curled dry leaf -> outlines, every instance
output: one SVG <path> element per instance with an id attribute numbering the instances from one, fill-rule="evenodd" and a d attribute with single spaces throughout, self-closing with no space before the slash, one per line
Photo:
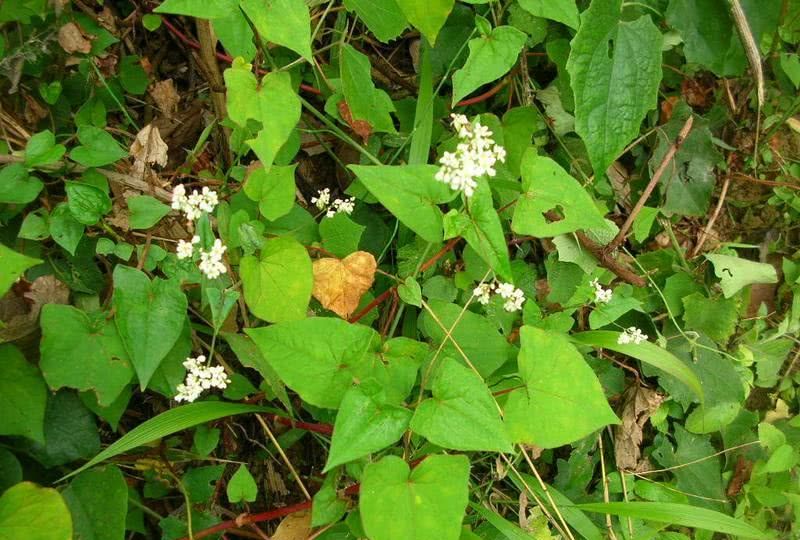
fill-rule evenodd
<path id="1" fill-rule="evenodd" d="M 0 320 L 4 323 L 0 331 L 0 341 L 13 341 L 18 340 L 34 332 L 38 327 L 38 316 L 43 306 L 50 303 L 61 304 L 68 304 L 70 291 L 67 285 L 51 275 L 45 275 L 37 278 L 32 282 L 28 290 L 19 295 L 15 289 L 8 292 L 0 301 Z"/>
<path id="2" fill-rule="evenodd" d="M 272 540 L 306 540 L 311 534 L 311 511 L 301 511 L 286 516 L 281 522 L 274 533 L 271 537 Z"/>
<path id="3" fill-rule="evenodd" d="M 346 319 L 359 305 L 362 295 L 372 286 L 377 265 L 375 258 L 368 252 L 359 251 L 353 253 L 341 260 L 334 258 L 325 258 L 319 259 L 313 263 L 313 273 L 314 277 L 313 296 L 327 309 Z"/>
<path id="4" fill-rule="evenodd" d="M 167 79 L 155 83 L 150 87 L 149 92 L 158 108 L 166 118 L 172 118 L 180 101 L 180 97 L 177 92 L 174 83 L 172 79 Z"/>
<path id="5" fill-rule="evenodd" d="M 138 133 L 130 148 L 130 153 L 135 159 L 133 170 L 138 171 L 143 171 L 146 165 L 151 165 L 156 164 L 163 167 L 166 166 L 168 158 L 167 154 L 168 148 L 166 144 L 161 138 L 158 128 L 149 124 Z"/>
<path id="6" fill-rule="evenodd" d="M 623 406 L 620 416 L 622 423 L 614 427 L 615 445 L 615 455 L 617 467 L 621 470 L 631 470 L 636 471 L 648 468 L 641 460 L 641 445 L 643 438 L 643 429 L 650 416 L 660 405 L 664 399 L 663 395 L 655 391 L 636 384 L 632 386 L 625 392 Z"/>
<path id="7" fill-rule="evenodd" d="M 58 42 L 65 52 L 70 54 L 77 53 L 88 54 L 91 50 L 91 42 L 78 25 L 72 22 L 68 22 L 59 29 L 58 34 Z"/>

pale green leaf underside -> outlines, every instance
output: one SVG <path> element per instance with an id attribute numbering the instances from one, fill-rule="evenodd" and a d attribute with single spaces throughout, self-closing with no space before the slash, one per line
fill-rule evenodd
<path id="1" fill-rule="evenodd" d="M 751 284 L 762 283 L 769 284 L 778 282 L 777 270 L 771 264 L 752 261 L 738 257 L 720 254 L 707 254 L 706 258 L 711 261 L 714 266 L 715 275 L 720 278 L 720 282 L 725 298 L 730 298 L 743 288 Z"/>

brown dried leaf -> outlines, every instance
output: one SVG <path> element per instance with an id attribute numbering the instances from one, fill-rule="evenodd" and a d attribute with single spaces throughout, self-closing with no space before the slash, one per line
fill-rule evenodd
<path id="1" fill-rule="evenodd" d="M 77 52 L 87 54 L 91 51 L 91 42 L 78 25 L 72 22 L 68 22 L 59 29 L 58 34 L 58 42 L 65 52 L 71 54 Z"/>
<path id="2" fill-rule="evenodd" d="M 659 406 L 664 399 L 663 395 L 655 391 L 636 384 L 628 389 L 625 393 L 621 417 L 622 423 L 614 428 L 615 440 L 615 455 L 617 467 L 621 470 L 639 470 L 641 465 L 641 445 L 643 438 L 643 429 L 651 415 Z"/>
<path id="3" fill-rule="evenodd" d="M 156 164 L 160 166 L 166 166 L 168 159 L 167 153 L 168 147 L 161 138 L 158 128 L 150 124 L 142 129 L 137 135 L 135 140 L 130 147 L 130 153 L 135 159 L 133 170 L 143 171 L 146 165 L 151 165 Z"/>
<path id="4" fill-rule="evenodd" d="M 180 97 L 177 92 L 174 83 L 172 79 L 167 79 L 153 84 L 149 90 L 149 92 L 157 106 L 166 118 L 172 118 L 180 101 Z"/>
<path id="5" fill-rule="evenodd" d="M 345 100 L 340 100 L 337 106 L 341 117 L 351 128 L 357 135 L 361 137 L 364 143 L 367 143 L 372 132 L 372 126 L 366 120 L 355 120 L 349 107 Z"/>
<path id="6" fill-rule="evenodd" d="M 0 341 L 14 341 L 22 338 L 34 332 L 38 327 L 38 317 L 42 307 L 46 304 L 68 304 L 70 291 L 67 286 L 52 275 L 46 275 L 35 279 L 28 289 L 20 296 L 14 288 L 6 294 L 0 301 L 0 319 L 5 324 L 0 330 Z"/>
<path id="7" fill-rule="evenodd" d="M 360 251 L 353 253 L 341 260 L 334 258 L 325 258 L 319 259 L 313 263 L 313 273 L 314 277 L 313 296 L 326 308 L 346 319 L 358 306 L 362 296 L 372 285 L 377 264 L 373 255 L 367 252 Z"/>
<path id="8" fill-rule="evenodd" d="M 306 540 L 311 534 L 311 511 L 303 511 L 291 514 L 285 517 L 281 522 L 274 533 L 271 537 L 272 540 Z"/>

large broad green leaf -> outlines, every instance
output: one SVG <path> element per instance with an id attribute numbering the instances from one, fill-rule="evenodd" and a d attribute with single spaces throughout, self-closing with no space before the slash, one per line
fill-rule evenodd
<path id="1" fill-rule="evenodd" d="M 48 304 L 42 308 L 41 322 L 42 332 L 40 368 L 46 381 L 53 390 L 68 386 L 80 390 L 94 390 L 99 405 L 105 407 L 114 402 L 133 377 L 134 373 L 126 351 L 113 322 L 102 312 L 91 316 L 70 305 Z"/>
<path id="2" fill-rule="evenodd" d="M 354 120 L 367 121 L 375 132 L 385 132 L 394 133 L 396 130 L 390 114 L 394 109 L 391 99 L 385 91 L 376 88 L 372 80 L 370 60 L 367 56 L 359 52 L 349 44 L 344 44 L 341 49 L 340 70 L 342 92 Z"/>
<path id="3" fill-rule="evenodd" d="M 344 4 L 347 9 L 356 13 L 374 35 L 382 42 L 388 42 L 400 35 L 407 26 L 406 18 L 395 0 L 344 0 Z"/>
<path id="4" fill-rule="evenodd" d="M 521 166 L 524 191 L 517 203 L 512 222 L 512 229 L 515 233 L 540 237 L 551 237 L 583 230 L 606 227 L 604 219 L 591 197 L 584 188 L 557 163 L 548 157 L 538 156 L 532 148 L 524 154 Z M 555 221 L 550 220 L 544 215 L 550 211 L 560 215 L 562 219 Z"/>
<path id="5" fill-rule="evenodd" d="M 744 51 L 730 15 L 729 7 L 726 3 L 713 0 L 671 0 L 666 13 L 666 20 L 669 25 L 677 30 L 683 41 L 683 50 L 687 63 L 698 64 L 708 69 L 720 77 L 741 75 L 746 63 Z"/>
<path id="6" fill-rule="evenodd" d="M 694 292 L 682 298 L 683 318 L 687 329 L 699 332 L 722 344 L 726 344 L 735 331 L 739 318 L 740 299 L 736 298 L 709 298 L 698 292 Z"/>
<path id="7" fill-rule="evenodd" d="M 0 498 L 0 540 L 73 540 L 72 522 L 68 508 L 58 491 L 51 488 L 42 488 L 31 482 L 22 482 L 8 489 Z"/>
<path id="8" fill-rule="evenodd" d="M 492 30 L 491 33 L 469 41 L 469 56 L 464 66 L 453 74 L 453 91 L 452 102 L 454 106 L 463 98 L 484 84 L 494 81 L 507 73 L 514 65 L 527 39 L 527 34 L 511 26 L 501 26 Z"/>
<path id="9" fill-rule="evenodd" d="M 0 203 L 13 204 L 26 204 L 36 199 L 36 198 L 45 185 L 37 178 L 28 174 L 27 168 L 22 163 L 17 163 L 8 165 L 0 169 Z"/>
<path id="10" fill-rule="evenodd" d="M 241 7 L 263 39 L 287 47 L 310 61 L 312 60 L 311 43 L 311 23 L 308 8 L 304 0 L 240 0 Z"/>
<path id="11" fill-rule="evenodd" d="M 520 6 L 534 16 L 550 19 L 567 25 L 574 29 L 578 29 L 579 23 L 579 14 L 575 0 L 519 0 Z"/>
<path id="12" fill-rule="evenodd" d="M 720 254 L 707 254 L 706 258 L 711 261 L 714 266 L 715 275 L 720 278 L 720 282 L 725 298 L 730 298 L 743 288 L 749 285 L 757 283 L 777 283 L 778 279 L 775 267 L 767 263 L 760 263 L 733 256 Z"/>
<path id="13" fill-rule="evenodd" d="M 301 104 L 288 72 L 274 72 L 267 75 L 262 79 L 260 88 L 250 65 L 236 59 L 231 67 L 224 72 L 227 91 L 227 107 L 230 118 L 241 127 L 246 127 L 250 119 L 261 123 L 261 128 L 255 137 L 246 141 L 254 151 L 264 167 L 271 167 L 277 153 L 286 142 L 298 123 L 301 113 Z"/>
<path id="14" fill-rule="evenodd" d="M 576 505 L 581 509 L 592 512 L 683 526 L 695 529 L 703 529 L 732 535 L 743 538 L 765 539 L 769 536 L 742 520 L 714 511 L 687 504 L 656 502 L 636 502 L 587 503 Z"/>
<path id="15" fill-rule="evenodd" d="M 286 408 L 288 411 L 293 409 L 285 388 L 278 375 L 272 367 L 266 360 L 258 348 L 250 337 L 242 334 L 224 333 L 220 334 L 223 336 L 243 366 L 253 368 L 259 372 L 268 386 Z"/>
<path id="16" fill-rule="evenodd" d="M 708 120 L 695 116 L 692 128 L 663 174 L 660 181 L 661 189 L 665 194 L 665 201 L 660 210 L 669 214 L 700 216 L 706 215 L 715 187 L 717 179 L 714 169 L 722 157 L 714 143 Z M 681 102 L 674 108 L 672 117 L 669 122 L 661 127 L 658 132 L 658 143 L 649 162 L 651 173 L 656 170 L 669 150 L 689 116 L 693 114 L 691 109 L 685 102 Z"/>
<path id="17" fill-rule="evenodd" d="M 458 195 L 447 184 L 437 181 L 435 177 L 438 167 L 432 165 L 382 166 L 368 166 L 350 165 L 349 167 L 367 188 L 394 216 L 428 242 L 437 243 L 443 240 L 442 213 L 438 205 L 451 201 Z"/>
<path id="18" fill-rule="evenodd" d="M 65 181 L 65 190 L 68 197 L 68 206 L 70 211 L 77 221 L 85 225 L 94 225 L 106 214 L 112 210 L 112 203 L 110 198 L 106 192 L 98 187 L 84 182 L 79 182 Z"/>
<path id="19" fill-rule="evenodd" d="M 85 226 L 77 221 L 70 211 L 67 203 L 61 203 L 51 212 L 48 225 L 50 234 L 55 242 L 69 253 L 74 256 L 79 243 L 83 237 Z"/>
<path id="20" fill-rule="evenodd" d="M 593 0 L 589 9 L 582 13 L 580 29 L 571 43 L 572 47 L 567 65 L 575 98 L 575 128 L 585 143 L 595 175 L 604 175 L 608 167 L 631 140 L 638 134 L 641 123 L 647 112 L 656 106 L 658 87 L 662 76 L 661 59 L 662 34 L 647 15 L 633 21 L 620 21 L 622 0 Z"/>
<path id="21" fill-rule="evenodd" d="M 457 540 L 461 534 L 461 524 L 468 501 L 469 487 L 469 461 L 465 455 L 431 455 L 411 471 L 403 460 L 395 456 L 384 457 L 381 461 L 367 465 L 363 472 L 359 505 L 364 531 L 371 540 Z"/>
<path id="22" fill-rule="evenodd" d="M 647 342 L 636 344 L 621 344 L 617 343 L 620 333 L 611 331 L 589 331 L 570 335 L 571 339 L 577 343 L 611 350 L 637 359 L 660 369 L 683 383 L 702 401 L 704 395 L 702 386 L 695 373 L 677 358 L 666 350 L 653 343 Z"/>
<path id="23" fill-rule="evenodd" d="M 365 380 L 373 374 L 380 360 L 376 353 L 380 344 L 380 335 L 369 327 L 349 323 L 337 318 L 312 317 L 304 320 L 278 324 L 267 327 L 245 329 L 247 333 L 260 349 L 264 357 L 288 386 L 299 394 L 304 401 L 319 407 L 338 408 L 346 392 L 355 381 Z"/>
<path id="24" fill-rule="evenodd" d="M 126 203 L 130 211 L 129 224 L 132 229 L 147 229 L 153 226 L 169 213 L 170 207 L 153 197 L 146 195 L 136 195 L 126 199 Z"/>
<path id="25" fill-rule="evenodd" d="M 180 431 L 217 419 L 240 414 L 251 413 L 275 413 L 280 412 L 272 408 L 246 404 L 215 401 L 202 401 L 173 408 L 140 424 L 103 450 L 83 465 L 60 479 L 61 480 L 74 476 L 106 460 Z"/>
<path id="26" fill-rule="evenodd" d="M 151 282 L 144 273 L 134 268 L 118 265 L 113 272 L 114 288 L 113 302 L 117 329 L 139 379 L 141 389 L 144 389 L 161 362 L 176 342 L 183 328 L 188 305 L 186 297 L 177 281 L 156 278 Z"/>
<path id="27" fill-rule="evenodd" d="M 9 344 L 1 344 L 0 349 L 0 404 L 0 408 L 3 412 L 0 416 L 0 435 L 21 435 L 40 442 L 44 442 L 44 421 L 47 398 L 47 387 L 37 367 L 33 364 L 28 362 L 17 348 Z"/>
<path id="28" fill-rule="evenodd" d="M 75 477 L 62 494 L 71 512 L 74 529 L 75 539 L 110 540 L 118 540 L 124 537 L 128 504 L 128 488 L 123 475 L 115 465 L 107 466 L 86 471 Z"/>
<path id="29" fill-rule="evenodd" d="M 42 262 L 40 259 L 29 257 L 12 250 L 0 242 L 0 297 L 2 297 L 26 270 Z"/>
<path id="30" fill-rule="evenodd" d="M 160 13 L 183 15 L 206 19 L 212 19 L 221 18 L 229 16 L 231 12 L 238 9 L 238 0 L 164 0 L 153 12 Z"/>
<path id="31" fill-rule="evenodd" d="M 469 198 L 467 205 L 467 215 L 469 223 L 462 233 L 467 242 L 489 266 L 497 275 L 507 281 L 513 281 L 508 249 L 499 216 L 494 206 L 492 194 L 487 181 L 483 178 L 478 184 L 473 196 Z"/>
<path id="32" fill-rule="evenodd" d="M 61 159 L 66 150 L 64 145 L 56 144 L 54 134 L 49 130 L 45 130 L 34 135 L 28 140 L 25 150 L 25 165 L 28 167 L 35 167 L 54 163 Z"/>
<path id="33" fill-rule="evenodd" d="M 447 19 L 455 4 L 455 0 L 396 0 L 400 8 L 410 23 L 419 30 L 427 39 L 430 44 L 434 46 L 438 34 Z"/>
<path id="34" fill-rule="evenodd" d="M 452 340 L 456 342 L 482 377 L 486 378 L 513 357 L 515 349 L 498 331 L 496 325 L 484 317 L 470 311 L 464 311 L 461 306 L 431 299 L 428 304 L 436 319 L 429 313 L 425 312 L 421 321 L 422 331 L 436 346 L 445 339 L 445 332 L 459 321 L 451 333 Z M 451 356 L 460 362 L 464 359 L 457 349 L 448 339 L 440 354 Z M 436 318 L 444 328 L 437 323 Z"/>
<path id="35" fill-rule="evenodd" d="M 361 385 L 351 387 L 342 398 L 335 425 L 327 462 L 323 473 L 337 466 L 359 458 L 387 447 L 401 438 L 407 427 L 412 414 L 410 410 L 404 407 L 386 402 L 380 387 L 370 380 Z"/>
<path id="36" fill-rule="evenodd" d="M 487 386 L 476 373 L 451 358 L 445 357 L 442 362 L 431 384 L 432 397 L 423 401 L 418 405 L 411 422 L 411 430 L 423 436 L 436 445 L 445 448 L 468 451 L 487 451 L 510 452 L 512 448 L 510 440 L 499 414 L 498 407 Z"/>
<path id="37" fill-rule="evenodd" d="M 293 207 L 295 196 L 295 174 L 296 164 L 288 166 L 273 166 L 268 170 L 262 166 L 250 171 L 244 186 L 245 194 L 251 199 L 259 203 L 259 212 L 268 220 L 273 221 L 289 213 Z"/>
<path id="38" fill-rule="evenodd" d="M 101 443 L 95 416 L 83 404 L 75 391 L 63 389 L 53 395 L 49 396 L 45 412 L 44 429 L 45 440 L 43 444 L 37 442 L 30 447 L 29 453 L 38 461 L 47 468 L 63 465 L 81 459 L 87 459 L 100 450 Z"/>
<path id="39" fill-rule="evenodd" d="M 254 41 L 254 33 L 247 19 L 240 9 L 234 9 L 222 18 L 215 19 L 212 23 L 213 29 L 223 46 L 230 55 L 234 57 L 242 57 L 247 62 L 252 62 L 257 51 Z"/>
<path id="40" fill-rule="evenodd" d="M 240 274 L 243 284 L 245 301 L 253 313 L 261 319 L 271 322 L 280 322 L 296 320 L 305 318 L 313 287 L 312 263 L 306 249 L 292 237 L 281 237 L 268 240 L 264 243 L 259 256 L 247 256 L 241 259 Z"/>
<path id="41" fill-rule="evenodd" d="M 127 152 L 125 152 L 111 135 L 102 129 L 88 125 L 83 125 L 78 128 L 77 136 L 81 144 L 72 150 L 69 158 L 86 167 L 98 167 L 110 164 L 128 156 Z"/>
<path id="42" fill-rule="evenodd" d="M 527 388 L 514 391 L 509 396 L 505 411 L 507 425 L 513 441 L 534 444 L 543 448 L 553 448 L 576 441 L 609 424 L 620 422 L 609 406 L 602 388 L 595 374 L 565 334 L 526 326 L 520 330 L 521 347 L 518 359 L 520 374 Z"/>

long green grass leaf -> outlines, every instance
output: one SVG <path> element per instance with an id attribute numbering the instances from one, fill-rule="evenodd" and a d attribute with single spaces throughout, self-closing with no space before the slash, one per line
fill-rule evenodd
<path id="1" fill-rule="evenodd" d="M 698 397 L 702 403 L 704 399 L 703 388 L 697 375 L 682 361 L 666 350 L 650 342 L 635 344 L 617 344 L 619 333 L 611 331 L 588 331 L 572 335 L 571 339 L 577 343 L 611 350 L 637 359 L 653 366 L 676 378 L 690 388 Z"/>
<path id="2" fill-rule="evenodd" d="M 655 502 L 612 502 L 610 503 L 590 503 L 577 505 L 578 508 L 591 512 L 610 514 L 622 517 L 628 517 L 719 532 L 745 538 L 761 539 L 766 537 L 765 533 L 742 521 L 716 511 L 684 504 Z"/>
<path id="3" fill-rule="evenodd" d="M 235 403 L 211 401 L 205 401 L 184 405 L 167 411 L 139 425 L 102 451 L 82 466 L 59 480 L 64 480 L 115 456 L 164 437 L 206 422 L 229 416 L 247 413 L 279 413 L 275 408 Z"/>
<path id="4" fill-rule="evenodd" d="M 431 145 L 433 117 L 433 88 L 432 71 L 430 57 L 430 47 L 424 37 L 420 43 L 420 68 L 419 89 L 414 122 L 414 132 L 412 133 L 409 151 L 409 164 L 427 164 Z"/>

